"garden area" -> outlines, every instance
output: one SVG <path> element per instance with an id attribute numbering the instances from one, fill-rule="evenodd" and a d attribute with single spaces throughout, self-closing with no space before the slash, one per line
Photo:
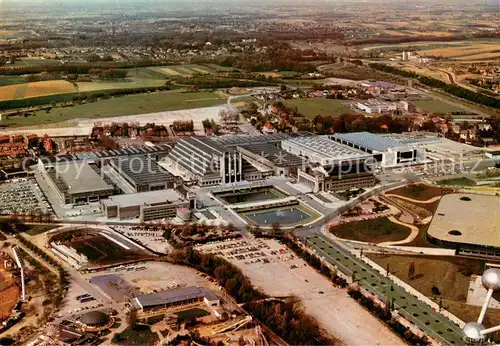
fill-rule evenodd
<path id="1" fill-rule="evenodd" d="M 410 235 L 411 231 L 408 227 L 391 222 L 387 217 L 374 219 L 358 221 L 331 226 L 329 231 L 336 236 L 345 239 L 373 243 L 378 243 L 404 240 Z"/>

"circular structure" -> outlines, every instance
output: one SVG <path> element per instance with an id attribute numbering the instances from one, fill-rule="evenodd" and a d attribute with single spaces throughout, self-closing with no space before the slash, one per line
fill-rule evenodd
<path id="1" fill-rule="evenodd" d="M 88 327 L 99 327 L 105 325 L 109 322 L 109 317 L 105 313 L 98 311 L 91 311 L 80 316 L 79 320 L 80 322 Z"/>
<path id="2" fill-rule="evenodd" d="M 486 340 L 486 336 L 481 334 L 481 333 L 485 328 L 480 324 L 473 322 L 472 322 L 465 325 L 462 331 L 463 335 L 463 339 L 466 343 L 470 344 L 474 344 L 476 345 L 481 344 Z"/>
<path id="3" fill-rule="evenodd" d="M 482 278 L 482 282 L 483 286 L 487 289 L 493 289 L 491 290 L 496 291 L 500 290 L 500 269 L 492 268 L 486 270 L 483 274 Z"/>

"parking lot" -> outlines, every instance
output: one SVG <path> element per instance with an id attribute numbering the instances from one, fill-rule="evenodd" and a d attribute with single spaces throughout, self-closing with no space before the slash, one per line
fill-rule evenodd
<path id="1" fill-rule="evenodd" d="M 144 227 L 138 226 L 113 226 L 112 228 L 131 239 L 144 246 L 156 252 L 161 253 L 167 253 L 171 247 L 163 236 L 164 230 L 160 228 L 149 228 L 145 231 Z"/>
<path id="2" fill-rule="evenodd" d="M 51 207 L 34 179 L 16 179 L 0 184 L 0 214 L 3 215 L 16 213 L 21 214 L 31 215 L 35 213 L 43 213 L 52 212 Z"/>
<path id="3" fill-rule="evenodd" d="M 401 345 L 405 344 L 383 324 L 349 297 L 346 290 L 333 286 L 331 282 L 319 274 L 285 246 L 275 240 L 267 239 L 246 239 L 221 242 L 199 246 L 197 250 L 218 254 L 239 267 L 255 286 L 271 296 L 295 296 L 301 299 L 305 312 L 317 319 L 327 330 L 347 344 L 382 345 Z"/>

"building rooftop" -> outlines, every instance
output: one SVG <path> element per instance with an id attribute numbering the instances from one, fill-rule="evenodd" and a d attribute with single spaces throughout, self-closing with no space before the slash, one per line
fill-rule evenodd
<path id="1" fill-rule="evenodd" d="M 79 321 L 84 324 L 87 325 L 98 325 L 102 324 L 107 323 L 109 319 L 107 315 L 104 313 L 100 311 L 92 311 L 86 313 L 81 316 L 80 315 Z"/>
<path id="2" fill-rule="evenodd" d="M 145 156 L 137 156 L 129 157 L 124 155 L 113 160 L 114 166 L 118 169 L 120 173 L 127 176 L 137 185 L 144 185 L 169 181 L 173 181 L 175 177 L 156 163 L 155 161 Z"/>
<path id="3" fill-rule="evenodd" d="M 109 206 L 116 205 L 121 207 L 125 207 L 141 205 L 149 205 L 162 204 L 173 203 L 184 200 L 183 196 L 179 194 L 176 190 L 172 189 L 161 190 L 153 191 L 131 194 L 115 195 L 100 201 L 105 205 Z"/>
<path id="4" fill-rule="evenodd" d="M 257 143 L 264 143 L 279 142 L 287 139 L 291 137 L 287 134 L 283 133 L 275 133 L 277 134 L 263 135 L 235 135 L 221 136 L 213 139 L 213 141 L 225 146 L 234 146 L 247 145 Z"/>
<path id="5" fill-rule="evenodd" d="M 113 190 L 113 186 L 104 181 L 97 171 L 92 168 L 89 164 L 82 162 L 62 162 L 53 165 L 54 172 L 64 183 L 67 187 L 67 193 L 72 194 L 85 193 L 94 191 Z"/>
<path id="6" fill-rule="evenodd" d="M 307 157 L 307 152 L 312 152 L 317 155 L 333 161 L 338 160 L 343 160 L 367 158 L 372 156 L 362 151 L 336 142 L 332 140 L 327 136 L 308 136 L 306 137 L 300 137 L 287 140 L 283 142 L 283 147 L 286 148 L 286 143 L 290 143 L 296 146 L 304 147 L 304 151 L 303 155 Z"/>
<path id="7" fill-rule="evenodd" d="M 389 149 L 404 146 L 401 142 L 393 140 L 389 138 L 367 132 L 356 132 L 352 133 L 336 134 L 331 136 L 337 140 L 341 140 L 358 146 L 367 149 L 381 152 Z"/>
<path id="8" fill-rule="evenodd" d="M 190 287 L 175 289 L 170 290 L 146 295 L 140 295 L 136 297 L 136 302 L 138 302 L 142 308 L 154 307 L 159 305 L 170 304 L 187 300 L 201 298 L 206 298 L 209 300 L 217 300 L 218 298 L 211 291 L 206 288 L 195 286 L 190 286 Z"/>
<path id="9" fill-rule="evenodd" d="M 257 144 L 252 144 L 237 146 L 252 153 L 258 155 L 262 157 L 262 161 L 267 160 L 271 162 L 278 167 L 289 167 L 300 166 L 304 161 L 304 159 L 296 155 L 289 153 L 286 151 L 271 144 L 265 143 L 255 143 Z"/>
<path id="10" fill-rule="evenodd" d="M 478 245 L 500 247 L 500 197 L 491 195 L 467 194 L 459 193 L 457 194 L 449 194 L 442 197 L 428 230 L 428 234 L 435 238 L 451 242 L 473 244 Z"/>

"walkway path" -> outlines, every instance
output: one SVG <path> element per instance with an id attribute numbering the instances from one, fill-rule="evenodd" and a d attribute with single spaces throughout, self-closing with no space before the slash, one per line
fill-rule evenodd
<path id="1" fill-rule="evenodd" d="M 442 196 L 437 196 L 430 199 L 424 201 L 418 200 L 403 196 L 395 194 L 385 194 L 385 196 L 389 197 L 393 197 L 405 200 L 411 202 L 415 203 L 428 204 L 433 203 L 436 201 L 440 200 Z"/>
<path id="2" fill-rule="evenodd" d="M 411 232 L 409 236 L 406 238 L 402 240 L 398 241 L 394 241 L 379 243 L 378 245 L 384 246 L 395 245 L 399 245 L 408 243 L 414 240 L 418 235 L 420 230 L 415 226 L 410 224 L 404 223 L 398 220 L 394 217 L 393 216 L 389 216 L 388 218 L 391 222 L 410 228 Z"/>

